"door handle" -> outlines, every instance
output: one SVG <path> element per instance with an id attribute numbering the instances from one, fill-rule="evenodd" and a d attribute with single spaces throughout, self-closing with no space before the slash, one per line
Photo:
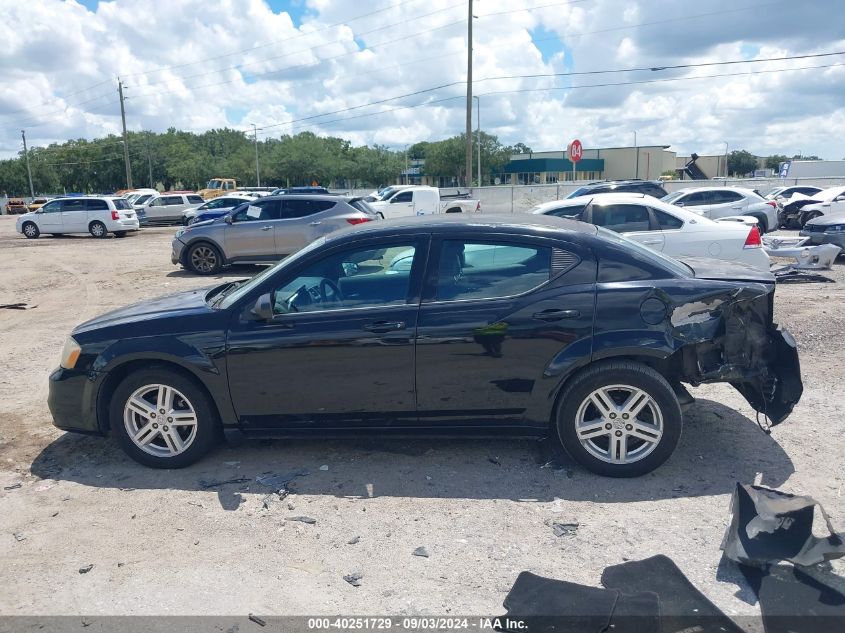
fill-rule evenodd
<path id="1" fill-rule="evenodd" d="M 572 318 L 576 318 L 580 316 L 580 310 L 568 310 L 548 309 L 534 314 L 532 318 L 549 322 Z"/>
<path id="2" fill-rule="evenodd" d="M 405 329 L 405 322 L 394 322 L 378 321 L 361 326 L 364 330 L 375 333 L 385 333 L 390 331 L 401 330 Z"/>
<path id="3" fill-rule="evenodd" d="M 734 207 L 730 207 L 735 210 L 740 210 L 744 208 L 741 206 L 732 206 Z"/>
<path id="4" fill-rule="evenodd" d="M 321 221 L 314 221 L 310 223 L 310 226 L 317 226 L 321 224 Z"/>
<path id="5" fill-rule="evenodd" d="M 649 240 L 641 242 L 646 245 L 654 245 L 661 244 L 663 240 Z"/>
<path id="6" fill-rule="evenodd" d="M 261 230 L 264 231 L 270 230 L 273 227 L 268 225 L 266 226 L 261 227 Z"/>

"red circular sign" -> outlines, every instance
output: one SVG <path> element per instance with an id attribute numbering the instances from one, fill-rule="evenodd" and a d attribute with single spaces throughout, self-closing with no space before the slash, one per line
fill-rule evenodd
<path id="1" fill-rule="evenodd" d="M 571 162 L 576 163 L 582 159 L 583 155 L 583 148 L 580 140 L 576 139 L 577 140 L 572 141 L 569 147 L 569 158 Z"/>

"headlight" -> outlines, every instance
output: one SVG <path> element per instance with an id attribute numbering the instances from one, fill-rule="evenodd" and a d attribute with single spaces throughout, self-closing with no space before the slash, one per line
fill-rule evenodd
<path id="1" fill-rule="evenodd" d="M 175 233 L 175 238 L 179 238 L 187 232 L 188 231 L 187 227 L 182 229 L 178 229 Z"/>
<path id="2" fill-rule="evenodd" d="M 81 352 L 81 347 L 72 337 L 68 337 L 64 345 L 62 352 L 60 366 L 66 369 L 73 369 L 77 362 Z"/>

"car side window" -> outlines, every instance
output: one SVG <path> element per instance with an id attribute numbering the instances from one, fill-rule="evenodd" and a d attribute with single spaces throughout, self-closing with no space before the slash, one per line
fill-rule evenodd
<path id="1" fill-rule="evenodd" d="M 481 242 L 457 240 L 444 240 L 441 247 L 435 298 L 439 301 L 454 301 L 508 297 L 522 294 L 542 285 L 550 280 L 552 248 L 545 246 L 498 242 Z"/>
<path id="2" fill-rule="evenodd" d="M 695 206 L 709 204 L 709 200 L 706 194 L 709 192 L 693 192 L 675 202 L 682 202 L 686 206 Z"/>
<path id="3" fill-rule="evenodd" d="M 663 230 L 679 229 L 683 227 L 684 222 L 678 218 L 667 213 L 656 209 L 651 209 L 656 218 L 660 229 Z"/>
<path id="4" fill-rule="evenodd" d="M 183 204 L 183 200 L 182 196 L 168 196 L 163 198 L 164 204 L 167 206 L 175 206 Z"/>
<path id="5" fill-rule="evenodd" d="M 393 197 L 390 202 L 392 203 L 411 202 L 412 200 L 412 195 L 413 195 L 412 191 L 402 191 Z"/>
<path id="6" fill-rule="evenodd" d="M 713 197 L 711 204 L 724 204 L 739 201 L 743 199 L 743 196 L 737 192 L 733 191 L 716 191 L 710 193 Z"/>
<path id="7" fill-rule="evenodd" d="M 585 209 L 585 205 L 573 205 L 550 210 L 545 215 L 552 215 L 558 217 L 574 219 L 579 219 Z"/>
<path id="8" fill-rule="evenodd" d="M 61 211 L 61 201 L 55 200 L 57 201 L 51 201 L 44 205 L 40 208 L 40 212 L 45 213 L 55 213 Z"/>
<path id="9" fill-rule="evenodd" d="M 188 195 L 187 198 L 188 203 L 193 204 L 202 204 L 204 201 L 202 197 L 197 195 Z"/>
<path id="10" fill-rule="evenodd" d="M 89 199 L 86 206 L 88 211 L 101 211 L 109 209 L 107 202 L 104 200 L 93 199 Z"/>
<path id="11" fill-rule="evenodd" d="M 328 201 L 304 199 L 287 199 L 281 202 L 282 206 L 281 219 L 290 219 L 306 217 L 333 207 L 337 203 L 332 201 Z"/>
<path id="12" fill-rule="evenodd" d="M 66 199 L 62 201 L 62 212 L 82 211 L 86 211 L 86 201 L 77 199 Z"/>
<path id="13" fill-rule="evenodd" d="M 410 285 L 411 266 L 394 268 L 390 264 L 398 259 L 412 261 L 416 252 L 414 242 L 397 242 L 381 246 L 361 246 L 350 248 L 323 258 L 299 273 L 293 280 L 286 282 L 272 293 L 273 310 L 275 314 L 314 312 L 355 308 L 378 307 L 407 304 Z"/>
<path id="14" fill-rule="evenodd" d="M 642 193 L 652 196 L 652 197 L 661 198 L 668 194 L 661 188 L 654 185 L 650 185 L 646 186 L 642 189 Z"/>
<path id="15" fill-rule="evenodd" d="M 148 206 L 155 207 L 165 206 L 165 204 L 162 197 L 157 197 L 150 201 Z"/>
<path id="16" fill-rule="evenodd" d="M 650 230 L 650 219 L 647 206 L 628 204 L 609 204 L 607 205 L 593 205 L 591 222 L 596 225 L 601 226 L 616 232 L 627 232 L 646 231 Z"/>
<path id="17" fill-rule="evenodd" d="M 264 221 L 271 220 L 276 220 L 280 218 L 280 205 L 279 201 L 273 200 L 255 203 L 251 203 L 233 214 L 233 221 L 238 222 L 260 220 Z"/>

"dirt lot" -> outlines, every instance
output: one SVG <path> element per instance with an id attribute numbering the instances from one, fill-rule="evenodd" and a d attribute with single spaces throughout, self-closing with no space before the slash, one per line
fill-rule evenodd
<path id="1" fill-rule="evenodd" d="M 801 351 L 805 392 L 792 417 L 766 437 L 757 427 L 750 407 L 727 385 L 694 389 L 698 402 L 687 411 L 685 432 L 675 456 L 654 474 L 637 480 L 602 479 L 571 464 L 542 469 L 548 450 L 542 443 L 502 441 L 276 441 L 221 448 L 195 466 L 181 471 L 153 471 L 132 463 L 109 440 L 65 434 L 53 428 L 46 403 L 48 373 L 57 365 L 62 342 L 77 323 L 116 306 L 214 282 L 186 274 L 169 263 L 170 228 L 155 228 L 121 240 L 80 237 L 26 239 L 14 233 L 14 217 L 0 217 L 0 304 L 22 301 L 38 305 L 29 311 L 0 310 L 0 582 L 0 614 L 475 614 L 499 614 L 506 593 L 521 570 L 597 586 L 603 567 L 663 552 L 727 614 L 757 615 L 751 594 L 736 573 L 720 564 L 719 544 L 727 521 L 728 499 L 735 482 L 755 482 L 817 497 L 840 529 L 845 529 L 843 449 L 845 445 L 845 407 L 841 392 L 845 343 L 845 262 L 829 274 L 837 283 L 783 285 L 777 290 L 776 319 L 793 331 Z M 271 490 L 254 482 L 257 475 L 303 468 L 311 473 L 296 480 L 294 495 L 264 510 L 261 499 Z M 580 524 L 575 535 L 555 537 L 549 524 L 552 520 Z M 200 481 L 246 478 L 249 482 L 203 490 Z M 350 586 L 342 575 L 362 572 L 361 587 Z M 300 514 L 315 518 L 314 525 L 285 519 Z M 411 555 L 419 545 L 429 550 L 429 558 Z M 224 273 L 230 277 L 254 273 L 251 269 Z"/>

